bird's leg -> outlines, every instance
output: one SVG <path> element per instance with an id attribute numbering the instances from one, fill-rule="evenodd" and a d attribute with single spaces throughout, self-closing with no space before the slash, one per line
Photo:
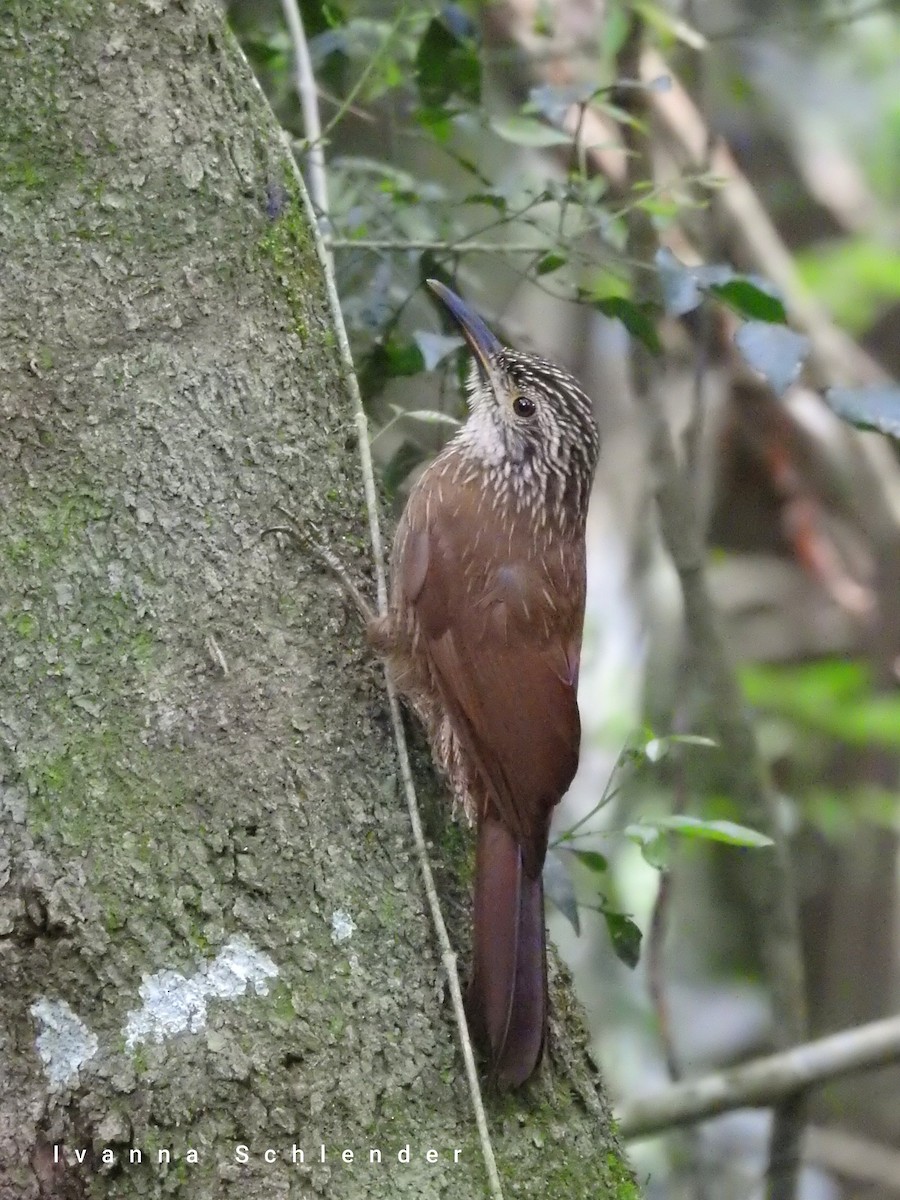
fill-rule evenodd
<path id="1" fill-rule="evenodd" d="M 288 524 L 268 527 L 260 534 L 260 538 L 277 533 L 285 534 L 290 537 L 300 546 L 310 552 L 335 576 L 345 592 L 353 602 L 366 628 L 375 620 L 376 614 L 355 584 L 346 568 L 335 553 L 325 543 L 318 534 L 317 530 L 308 524 L 303 525 L 287 510 L 281 504 L 276 504 L 275 509 L 287 520 Z"/>

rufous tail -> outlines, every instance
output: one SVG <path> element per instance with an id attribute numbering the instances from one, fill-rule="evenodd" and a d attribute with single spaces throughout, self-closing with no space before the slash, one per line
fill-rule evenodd
<path id="1" fill-rule="evenodd" d="M 474 1036 L 490 1058 L 490 1078 L 502 1089 L 519 1087 L 531 1076 L 540 1062 L 546 1037 L 547 1009 L 546 942 L 542 877 L 530 878 L 524 868 L 522 850 L 510 832 L 497 821 L 486 815 L 480 823 L 477 837 L 473 932 L 473 972 L 466 999 L 468 1020 Z"/>

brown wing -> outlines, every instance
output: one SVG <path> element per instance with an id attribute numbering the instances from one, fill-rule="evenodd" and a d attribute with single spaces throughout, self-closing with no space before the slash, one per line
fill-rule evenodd
<path id="1" fill-rule="evenodd" d="M 530 524 L 502 519 L 471 490 L 452 511 L 439 503 L 417 508 L 426 520 L 406 528 L 401 586 L 416 612 L 421 635 L 455 732 L 472 756 L 499 817 L 523 847 L 525 870 L 534 878 L 543 863 L 552 809 L 569 787 L 578 765 L 580 730 L 576 691 L 584 596 L 583 544 L 579 540 L 562 553 L 539 555 Z"/>

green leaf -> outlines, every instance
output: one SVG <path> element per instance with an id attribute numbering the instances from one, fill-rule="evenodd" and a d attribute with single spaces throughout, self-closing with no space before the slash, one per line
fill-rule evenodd
<path id="1" fill-rule="evenodd" d="M 685 814 L 674 814 L 669 816 L 654 819 L 646 822 L 651 829 L 662 830 L 688 837 L 714 841 L 737 846 L 760 848 L 772 845 L 772 839 L 752 829 L 727 820 L 706 820 Z"/>
<path id="2" fill-rule="evenodd" d="M 549 252 L 537 263 L 536 272 L 538 276 L 544 275 L 553 272 L 566 264 L 568 260 L 566 256 L 558 253 Z"/>
<path id="3" fill-rule="evenodd" d="M 468 195 L 464 198 L 463 203 L 473 205 L 485 205 L 490 207 L 499 212 L 506 213 L 508 206 L 508 199 L 502 194 L 495 191 L 480 191 Z"/>
<path id="4" fill-rule="evenodd" d="M 360 387 L 366 403 L 380 394 L 389 380 L 398 377 L 415 375 L 425 370 L 425 364 L 421 351 L 414 341 L 393 336 L 383 342 L 377 343 L 363 360 L 359 374 Z"/>
<path id="5" fill-rule="evenodd" d="M 900 439 L 900 388 L 885 386 L 865 388 L 830 388 L 825 392 L 826 401 L 836 414 L 849 423 L 861 429 L 874 430 Z"/>
<path id="6" fill-rule="evenodd" d="M 606 316 L 620 320 L 629 332 L 643 342 L 646 347 L 654 354 L 662 354 L 662 347 L 653 317 L 654 307 L 649 303 L 639 304 L 620 296 L 612 296 L 593 300 L 593 306 Z"/>
<path id="7" fill-rule="evenodd" d="M 787 316 L 782 301 L 763 286 L 762 281 L 756 282 L 745 276 L 737 276 L 724 282 L 711 284 L 709 290 L 740 314 L 750 319 L 775 323 L 786 324 Z"/>
<path id="8" fill-rule="evenodd" d="M 521 116 L 511 116 L 504 118 L 496 118 L 489 121 L 490 128 L 505 141 L 518 145 L 539 148 L 573 143 L 571 135 L 532 118 Z"/>
<path id="9" fill-rule="evenodd" d="M 734 341 L 748 365 L 762 374 L 775 392 L 781 396 L 795 382 L 811 346 L 809 338 L 783 326 L 762 321 L 750 321 L 741 326 L 735 334 Z"/>
<path id="10" fill-rule="evenodd" d="M 620 4 L 612 4 L 605 7 L 600 46 L 601 61 L 614 67 L 617 55 L 625 43 L 631 28 L 631 16 L 630 11 Z"/>
<path id="11" fill-rule="evenodd" d="M 430 22 L 419 46 L 415 64 L 419 91 L 424 105 L 430 109 L 442 108 L 452 96 L 456 96 L 475 106 L 480 102 L 481 72 L 476 43 L 473 38 L 457 36 L 440 18 L 435 17 Z"/>
<path id="12" fill-rule="evenodd" d="M 571 854 L 588 869 L 596 873 L 602 873 L 608 870 L 608 861 L 605 856 L 598 852 L 589 850 L 578 850 L 565 847 L 566 851 Z"/>
<path id="13" fill-rule="evenodd" d="M 639 961 L 642 936 L 641 931 L 631 918 L 621 913 L 609 911 L 604 908 L 603 914 L 615 954 L 623 963 L 631 969 L 636 967 Z"/>
<path id="14" fill-rule="evenodd" d="M 625 828 L 624 834 L 627 838 L 638 846 L 645 861 L 656 870 L 665 870 L 669 864 L 669 840 L 666 834 L 660 830 L 643 824 L 631 824 Z"/>
<path id="15" fill-rule="evenodd" d="M 389 377 L 401 377 L 415 375 L 425 370 L 425 363 L 420 349 L 413 340 L 391 336 L 381 346 L 387 370 Z"/>

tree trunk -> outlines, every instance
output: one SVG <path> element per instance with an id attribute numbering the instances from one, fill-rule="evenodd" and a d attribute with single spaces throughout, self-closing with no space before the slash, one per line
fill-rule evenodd
<path id="1" fill-rule="evenodd" d="M 318 263 L 274 121 L 213 1 L 0 0 L 0 245 L 0 456 L 0 1197 L 117 1197 L 484 1196 L 485 1173 L 398 779 L 381 678 L 354 614 L 309 556 L 262 532 L 282 502 L 362 572 L 365 518 L 353 423 Z M 529 1092 L 487 1104 L 501 1175 L 516 1197 L 628 1196 L 634 1192 L 574 1018 L 556 1035 L 550 1068 Z M 450 880 L 465 872 L 469 842 L 435 821 L 436 858 Z M 572 1009 L 567 991 L 556 987 L 556 1012 Z"/>

